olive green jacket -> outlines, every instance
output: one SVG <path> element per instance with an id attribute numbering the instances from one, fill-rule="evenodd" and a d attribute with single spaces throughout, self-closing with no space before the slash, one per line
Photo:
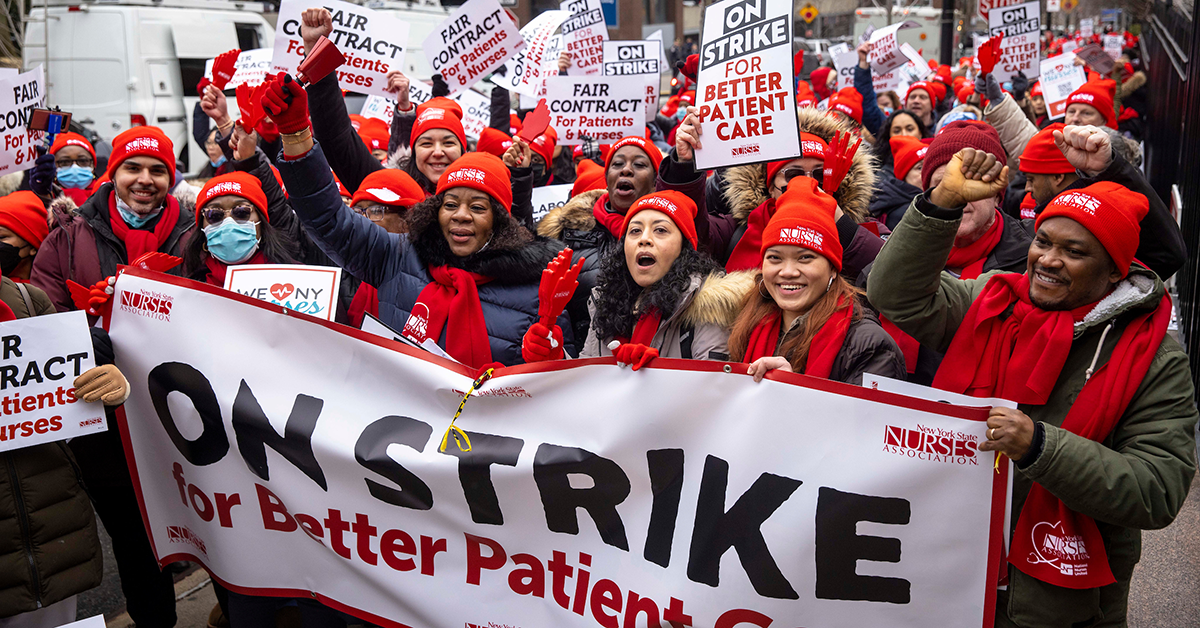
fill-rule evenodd
<path id="1" fill-rule="evenodd" d="M 1009 566 L 1010 583 L 1006 606 L 997 610 L 997 625 L 1044 628 L 1084 625 L 1124 626 L 1130 578 L 1141 552 L 1141 530 L 1169 526 L 1181 509 L 1196 471 L 1194 430 L 1198 417 L 1191 374 L 1185 352 L 1170 336 L 1165 337 L 1127 410 L 1104 442 L 1092 441 L 1059 428 L 1085 382 L 1085 372 L 1098 353 L 1097 368 L 1107 362 L 1128 321 L 1158 306 L 1165 288 L 1155 274 L 1135 263 L 1129 275 L 1075 330 L 1075 338 L 1062 372 L 1045 406 L 1020 405 L 1020 410 L 1045 428 L 1043 453 L 1014 475 L 1013 528 L 1032 483 L 1038 482 L 1072 510 L 1096 519 L 1117 584 L 1097 589 L 1073 590 L 1041 582 Z M 901 329 L 935 350 L 945 352 L 973 301 L 996 271 L 965 282 L 942 272 L 959 223 L 954 211 L 932 205 L 920 194 L 878 255 L 868 283 L 868 300 Z M 1110 323 L 1115 324 L 1099 348 L 1103 330 Z"/>

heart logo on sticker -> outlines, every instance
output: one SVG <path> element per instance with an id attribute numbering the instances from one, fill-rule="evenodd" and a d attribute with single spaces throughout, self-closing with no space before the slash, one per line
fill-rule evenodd
<path id="1" fill-rule="evenodd" d="M 269 291 L 272 296 L 278 301 L 282 301 L 292 294 L 294 291 L 294 287 L 291 283 L 281 284 L 277 283 L 272 285 Z"/>

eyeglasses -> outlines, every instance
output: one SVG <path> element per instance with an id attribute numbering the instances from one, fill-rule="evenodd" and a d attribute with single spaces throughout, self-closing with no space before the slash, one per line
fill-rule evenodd
<path id="1" fill-rule="evenodd" d="M 72 166 L 73 164 L 85 168 L 93 168 L 94 164 L 94 160 L 89 157 L 81 157 L 73 160 L 68 158 L 56 158 L 55 163 L 58 168 L 66 168 Z"/>
<path id="2" fill-rule="evenodd" d="M 250 221 L 255 210 L 254 206 L 246 204 L 239 204 L 228 210 L 217 207 L 210 207 L 203 210 L 203 215 L 207 223 L 212 224 L 218 224 L 223 221 L 226 217 L 232 216 L 236 222 L 243 223 Z"/>
<path id="3" fill-rule="evenodd" d="M 400 209 L 381 205 L 372 205 L 364 208 L 354 208 L 354 210 L 361 215 L 368 217 L 371 220 L 377 222 L 381 220 L 385 214 L 398 214 L 402 213 Z"/>

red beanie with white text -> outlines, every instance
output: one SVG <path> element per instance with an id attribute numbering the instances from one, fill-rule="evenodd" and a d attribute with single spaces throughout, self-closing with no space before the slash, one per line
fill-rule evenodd
<path id="1" fill-rule="evenodd" d="M 622 225 L 622 235 L 627 232 L 632 218 L 638 213 L 644 210 L 652 210 L 659 211 L 669 216 L 695 250 L 698 246 L 698 239 L 695 226 L 695 220 L 697 212 L 697 206 L 689 197 L 677 191 L 668 190 L 656 192 L 640 198 L 629 208 Z"/>
<path id="2" fill-rule="evenodd" d="M 112 152 L 109 159 L 107 174 L 108 178 L 112 180 L 114 174 L 123 161 L 133 156 L 147 156 L 158 160 L 165 164 L 170 174 L 170 185 L 175 186 L 175 153 L 173 144 L 160 128 L 151 126 L 138 126 L 125 131 L 117 135 L 112 141 Z"/>
<path id="3" fill-rule="evenodd" d="M 1149 213 L 1149 203 L 1147 197 L 1118 183 L 1102 181 L 1080 189 L 1068 190 L 1056 196 L 1038 216 L 1035 225 L 1036 230 L 1049 218 L 1064 217 L 1074 220 L 1083 226 L 1099 240 L 1115 263 L 1123 278 L 1127 275 L 1139 245 L 1140 222 Z"/>
<path id="4" fill-rule="evenodd" d="M 805 178 L 807 185 L 801 184 L 797 185 L 789 184 L 788 189 L 776 200 L 776 211 L 763 230 L 760 254 L 764 256 L 770 247 L 778 245 L 791 245 L 808 249 L 825 256 L 840 273 L 842 266 L 843 250 L 834 218 L 837 202 L 822 190 L 815 179 Z"/>
<path id="5" fill-rule="evenodd" d="M 449 189 L 457 187 L 466 187 L 486 193 L 502 205 L 510 214 L 513 201 L 513 191 L 508 167 L 497 157 L 488 153 L 470 152 L 457 159 L 443 172 L 438 182 L 436 193 L 441 194 Z"/>

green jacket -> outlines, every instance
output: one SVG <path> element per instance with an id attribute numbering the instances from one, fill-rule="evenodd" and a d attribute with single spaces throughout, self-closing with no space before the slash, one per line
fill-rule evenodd
<path id="1" fill-rule="evenodd" d="M 1154 273 L 1136 264 L 1128 277 L 1076 329 L 1071 351 L 1045 406 L 1020 405 L 1020 410 L 1045 427 L 1044 449 L 1037 459 L 1014 475 L 1013 527 L 1033 481 L 1041 484 L 1072 510 L 1095 518 L 1117 583 L 1098 589 L 1074 590 L 1043 583 L 1009 566 L 1010 584 L 1006 604 L 997 610 L 997 624 L 1034 628 L 1085 625 L 1124 626 L 1129 582 L 1141 551 L 1141 530 L 1163 528 L 1173 521 L 1183 504 L 1196 471 L 1194 430 L 1198 418 L 1190 369 L 1183 349 L 1169 336 L 1164 338 L 1127 411 L 1103 443 L 1085 439 L 1059 427 L 1084 384 L 1085 372 L 1096 355 L 1102 332 L 1109 322 L 1115 323 L 1099 351 L 1098 367 L 1106 362 L 1129 320 L 1157 306 L 1165 288 Z M 996 271 L 965 282 L 943 272 L 962 213 L 935 206 L 922 195 L 917 197 L 877 257 L 868 285 L 868 300 L 905 332 L 938 351 L 946 351 L 970 305 Z"/>
<path id="2" fill-rule="evenodd" d="M 0 453 L 0 619 L 44 607 L 101 584 L 102 558 L 94 513 L 90 501 L 81 484 L 79 472 L 65 442 L 60 441 Z M 43 291 L 27 285 L 33 312 L 27 307 L 16 285 L 8 277 L 0 280 L 0 299 L 12 309 L 18 318 L 55 313 L 55 308 Z"/>

